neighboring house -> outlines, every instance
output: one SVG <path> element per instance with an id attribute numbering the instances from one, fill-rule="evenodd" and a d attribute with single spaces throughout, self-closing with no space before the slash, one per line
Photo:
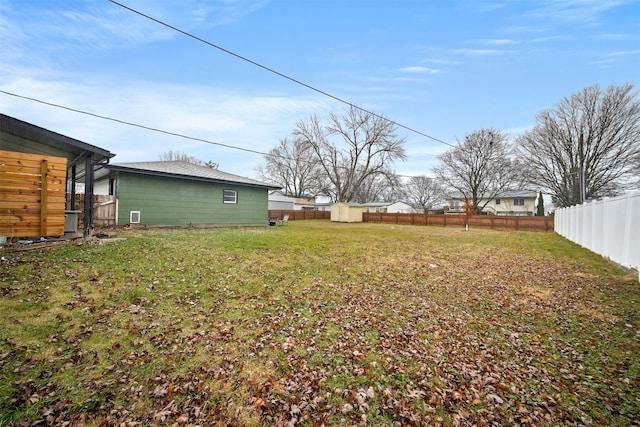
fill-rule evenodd
<path id="1" fill-rule="evenodd" d="M 291 197 L 287 196 L 282 192 L 278 190 L 274 190 L 269 192 L 268 201 L 268 210 L 294 210 L 294 201 Z"/>
<path id="2" fill-rule="evenodd" d="M 153 162 L 119 163 L 106 165 L 97 173 L 96 191 L 117 196 L 116 225 L 139 224 L 154 226 L 193 225 L 268 225 L 268 191 L 279 188 L 256 180 L 223 172 L 219 170 L 182 161 L 157 161 Z"/>
<path id="3" fill-rule="evenodd" d="M 269 205 L 269 210 L 316 210 L 315 197 L 311 196 L 303 197 L 292 197 L 279 190 L 269 192 L 268 207 Z"/>
<path id="4" fill-rule="evenodd" d="M 505 191 L 495 198 L 490 200 L 482 210 L 482 214 L 495 215 L 505 215 L 518 216 L 535 215 L 536 200 L 538 196 L 537 192 L 525 191 Z M 451 196 L 446 199 L 444 209 L 444 214 L 461 214 L 465 213 L 465 199 L 461 196 Z M 479 206 L 485 205 L 486 199 L 482 199 Z"/>
<path id="5" fill-rule="evenodd" d="M 78 213 L 83 220 L 85 236 L 91 233 L 93 222 L 93 203 L 85 203 L 83 212 L 74 211 L 76 207 L 75 192 L 66 193 L 66 189 L 75 189 L 77 183 L 84 183 L 85 199 L 92 200 L 94 189 L 94 172 L 97 166 L 108 162 L 114 155 L 107 150 L 66 136 L 4 114 L 0 114 L 0 149 L 3 153 L 0 159 L 1 172 L 0 185 L 4 197 L 0 214 L 0 235 L 9 236 L 54 236 L 76 231 Z M 48 183 L 48 187 L 40 185 L 41 182 Z M 68 221 L 72 216 L 76 222 Z"/>
<path id="6" fill-rule="evenodd" d="M 368 203 L 362 204 L 365 212 L 386 213 L 416 213 L 415 209 L 410 205 L 404 202 L 399 201 L 397 202 L 382 202 Z"/>

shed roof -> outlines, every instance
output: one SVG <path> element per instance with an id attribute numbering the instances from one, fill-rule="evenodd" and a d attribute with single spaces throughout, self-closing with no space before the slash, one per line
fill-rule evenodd
<path id="1" fill-rule="evenodd" d="M 215 182 L 220 183 L 230 183 L 254 187 L 261 187 L 269 189 L 276 189 L 280 187 L 249 178 L 225 172 L 206 166 L 198 165 L 184 161 L 153 161 L 151 162 L 140 162 L 114 163 L 104 166 L 110 170 L 150 175 Z"/>

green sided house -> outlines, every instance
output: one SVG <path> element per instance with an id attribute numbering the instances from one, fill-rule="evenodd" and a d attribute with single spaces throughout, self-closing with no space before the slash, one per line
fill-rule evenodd
<path id="1" fill-rule="evenodd" d="M 116 225 L 138 224 L 152 226 L 215 225 L 234 225 L 251 226 L 268 224 L 268 192 L 278 187 L 247 178 L 223 172 L 219 170 L 182 161 L 158 161 L 152 162 L 118 163 L 106 165 L 96 173 L 95 194 L 116 195 Z"/>

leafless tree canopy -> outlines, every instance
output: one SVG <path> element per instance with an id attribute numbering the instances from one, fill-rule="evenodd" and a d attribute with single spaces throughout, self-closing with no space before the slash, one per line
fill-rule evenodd
<path id="1" fill-rule="evenodd" d="M 446 186 L 448 191 L 458 192 L 460 196 L 470 200 L 478 213 L 493 199 L 505 190 L 518 185 L 520 173 L 520 166 L 512 158 L 512 149 L 508 143 L 506 135 L 494 129 L 488 128 L 473 132 L 465 137 L 463 142 L 439 156 L 439 164 L 433 169 L 439 180 Z"/>
<path id="2" fill-rule="evenodd" d="M 193 156 L 187 154 L 180 151 L 174 151 L 170 150 L 160 155 L 160 161 L 183 161 L 197 165 L 201 166 L 205 166 L 209 167 L 213 169 L 218 169 L 219 164 L 211 161 L 204 161 Z"/>
<path id="3" fill-rule="evenodd" d="M 400 179 L 394 171 L 389 170 L 379 174 L 370 175 L 364 180 L 356 191 L 352 201 L 357 203 L 378 202 L 394 202 L 401 199 L 403 191 Z"/>
<path id="4" fill-rule="evenodd" d="M 443 200 L 445 196 L 443 187 L 435 180 L 433 178 L 422 175 L 411 177 L 405 185 L 405 193 L 408 201 L 422 208 L 425 213 Z"/>
<path id="5" fill-rule="evenodd" d="M 313 150 L 326 179 L 324 187 L 325 193 L 329 195 L 336 201 L 347 202 L 353 200 L 362 183 L 371 176 L 387 174 L 395 160 L 406 158 L 404 147 L 404 139 L 397 136 L 392 122 L 381 117 L 375 116 L 352 107 L 340 116 L 332 113 L 328 125 L 321 124 L 317 117 L 313 116 L 306 121 L 298 121 L 293 132 L 294 136 L 309 144 Z"/>
<path id="6" fill-rule="evenodd" d="M 603 91 L 597 85 L 589 87 L 561 101 L 555 108 L 538 113 L 536 126 L 517 139 L 519 150 L 529 168 L 527 175 L 529 181 L 552 194 L 555 205 L 563 207 L 580 203 L 584 199 L 613 195 L 635 181 L 638 186 L 638 164 L 640 157 L 640 102 L 630 83 L 621 86 L 613 85 Z"/>
<path id="7" fill-rule="evenodd" d="M 280 142 L 279 146 L 273 149 L 265 156 L 266 166 L 258 168 L 258 173 L 262 179 L 271 182 L 282 187 L 285 193 L 294 197 L 299 197 L 319 194 L 320 181 L 318 175 L 321 170 L 316 158 L 315 152 L 310 145 L 300 138 L 282 138 Z"/>

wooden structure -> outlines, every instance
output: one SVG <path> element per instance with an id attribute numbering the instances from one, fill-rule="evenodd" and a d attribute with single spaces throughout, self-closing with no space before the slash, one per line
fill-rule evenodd
<path id="1" fill-rule="evenodd" d="M 554 231 L 554 216 L 508 216 L 486 215 L 475 215 L 469 218 L 464 215 L 409 213 L 385 213 L 363 212 L 362 217 L 362 222 L 383 223 L 405 225 L 441 226 L 465 228 L 466 223 L 472 228 L 504 230 L 543 231 Z M 269 210 L 269 217 L 280 218 L 288 214 L 290 220 L 297 220 L 330 219 L 330 211 Z"/>
<path id="2" fill-rule="evenodd" d="M 362 222 L 362 219 L 364 211 L 364 206 L 360 205 L 353 204 L 341 202 L 336 202 L 331 207 L 331 221 L 336 222 Z"/>
<path id="3" fill-rule="evenodd" d="M 277 220 L 285 217 L 283 216 L 288 215 L 288 220 L 308 220 L 323 219 L 330 220 L 331 216 L 331 211 L 309 210 L 268 210 L 268 218 L 274 218 Z"/>
<path id="4" fill-rule="evenodd" d="M 96 228 L 105 227 L 111 227 L 116 226 L 117 210 L 117 198 L 113 195 L 94 194 L 93 199 L 93 223 Z M 85 194 L 80 193 L 75 195 L 76 203 L 75 209 L 84 213 L 85 199 Z"/>
<path id="5" fill-rule="evenodd" d="M 4 151 L 0 151 L 0 235 L 10 238 L 28 236 L 59 236 L 64 234 L 65 206 L 66 158 L 55 157 Z"/>
<path id="6" fill-rule="evenodd" d="M 4 151 L 0 155 L 0 164 L 8 164 L 19 155 L 36 155 L 39 162 L 47 160 L 46 173 L 42 172 L 45 167 L 40 163 L 41 171 L 48 179 L 42 181 L 47 185 L 47 191 L 40 193 L 40 204 L 47 206 L 44 214 L 48 223 L 43 229 L 42 210 L 38 216 L 40 226 L 35 234 L 31 231 L 36 229 L 27 225 L 33 218 L 33 214 L 19 218 L 20 226 L 14 230 L 25 228 L 24 235 L 10 234 L 16 237 L 29 237 L 65 234 L 47 228 L 59 219 L 53 220 L 51 215 L 58 215 L 58 205 L 49 206 L 54 201 L 59 203 L 58 193 L 51 195 L 52 188 L 61 189 L 63 196 L 67 188 L 74 189 L 77 183 L 84 183 L 85 195 L 93 197 L 94 172 L 98 164 L 105 164 L 114 155 L 106 150 L 0 113 L 0 149 Z M 14 209 L 21 201 L 25 202 L 24 195 L 15 194 L 11 196 L 9 190 L 5 191 L 5 185 L 8 181 L 3 181 L 1 186 L 2 190 L 7 196 L 0 201 L 0 210 L 5 213 L 7 209 Z M 87 203 L 81 213 L 84 226 L 84 235 L 88 235 L 93 225 L 93 203 Z M 75 191 L 71 191 L 67 205 L 72 211 L 76 208 Z M 66 166 L 50 159 L 61 158 L 66 160 Z M 64 228 L 64 210 L 65 202 L 63 198 L 62 205 L 62 219 Z M 17 170 L 12 170 L 12 179 L 16 178 Z M 35 207 L 32 202 L 28 210 L 34 211 Z M 8 169 L 2 173 L 9 173 Z M 52 181 L 53 176 L 57 177 Z"/>
<path id="7" fill-rule="evenodd" d="M 365 213 L 363 215 L 363 222 L 370 222 L 412 225 L 443 226 L 451 226 L 464 228 L 467 224 L 471 228 L 484 228 L 502 230 L 550 231 L 554 231 L 554 221 L 553 217 L 547 216 L 542 217 L 538 216 L 531 216 L 475 215 L 471 216 L 461 215 L 439 214 L 409 214 L 397 213 L 393 214 L 387 213 Z"/>

